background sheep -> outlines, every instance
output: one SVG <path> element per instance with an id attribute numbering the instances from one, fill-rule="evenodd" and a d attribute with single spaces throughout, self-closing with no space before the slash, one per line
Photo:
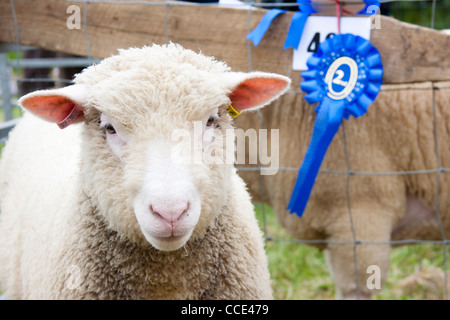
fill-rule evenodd
<path id="1" fill-rule="evenodd" d="M 258 171 L 238 171 L 248 184 L 255 201 L 263 200 L 273 207 L 279 222 L 296 239 L 320 241 L 311 244 L 324 250 L 340 298 L 368 298 L 379 290 L 366 287 L 369 274 L 366 269 L 373 264 L 381 268 L 381 288 L 389 266 L 391 247 L 388 242 L 392 240 L 417 239 L 441 241 L 450 237 L 450 207 L 448 195 L 450 188 L 450 178 L 448 173 L 436 169 L 450 167 L 450 150 L 448 146 L 450 127 L 450 113 L 448 109 L 450 98 L 450 82 L 408 84 L 404 85 L 384 85 L 378 97 L 362 118 L 345 120 L 330 146 L 321 167 L 322 171 L 330 170 L 344 173 L 319 173 L 303 217 L 289 214 L 286 210 L 298 172 L 293 170 L 279 170 L 277 174 L 258 177 Z M 279 129 L 279 155 L 280 167 L 299 168 L 310 140 L 315 117 L 314 108 L 306 102 L 300 94 L 292 92 L 275 101 L 270 109 L 262 110 L 263 127 L 267 129 Z M 237 119 L 236 126 L 245 129 L 250 127 L 259 128 L 261 120 L 258 115 Z M 418 171 L 416 170 L 432 170 L 421 174 L 381 174 L 388 172 Z M 439 227 L 438 212 L 444 229 Z M 350 175 L 344 174 L 349 170 L 358 173 Z M 355 260 L 358 272 L 355 276 Z M 355 246 L 356 239 L 362 242 Z M 259 183 L 262 178 L 262 191 Z"/>
<path id="2" fill-rule="evenodd" d="M 267 104 L 285 91 L 291 82 L 287 77 L 264 73 L 234 73 L 223 63 L 172 44 L 123 51 L 85 70 L 75 78 L 75 85 L 65 88 L 31 93 L 20 100 L 21 105 L 47 122 L 27 113 L 11 134 L 3 155 L 1 166 L 0 279 L 7 298 L 138 299 L 168 298 L 173 299 L 267 299 L 272 297 L 263 240 L 255 218 L 250 198 L 233 165 L 189 161 L 180 141 L 174 139 L 175 128 L 189 134 L 203 156 L 208 146 L 217 152 L 223 149 L 222 140 L 233 134 L 231 120 L 226 111 L 230 103 L 238 110 L 253 110 Z M 61 127 L 71 126 L 64 130 L 57 129 L 55 122 Z M 200 134 L 193 129 L 199 122 Z"/>

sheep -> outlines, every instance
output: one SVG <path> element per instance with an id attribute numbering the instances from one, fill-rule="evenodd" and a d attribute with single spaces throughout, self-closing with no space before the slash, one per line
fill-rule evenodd
<path id="1" fill-rule="evenodd" d="M 18 101 L 27 112 L 9 136 L 1 161 L 0 281 L 7 299 L 273 299 L 263 236 L 255 216 L 252 202 L 243 180 L 238 175 L 233 162 L 192 161 L 183 143 L 184 136 L 191 134 L 189 143 L 200 148 L 201 156 L 211 149 L 220 154 L 223 140 L 233 137 L 233 119 L 226 113 L 231 105 L 237 113 L 259 109 L 287 91 L 291 79 L 277 74 L 258 72 L 245 73 L 232 71 L 223 61 L 171 44 L 125 49 L 76 75 L 73 86 L 30 93 Z"/>
<path id="2" fill-rule="evenodd" d="M 389 241 L 416 239 L 441 241 L 450 237 L 450 203 L 447 195 L 450 189 L 450 175 L 438 168 L 450 168 L 450 150 L 447 145 L 450 140 L 450 113 L 448 109 L 450 98 L 450 81 L 383 85 L 375 102 L 369 106 L 367 114 L 357 119 L 352 118 L 342 123 L 326 154 L 302 218 L 286 210 L 298 172 L 311 137 L 315 117 L 314 106 L 308 105 L 300 92 L 292 91 L 275 101 L 271 108 L 262 110 L 260 115 L 238 118 L 236 122 L 237 129 L 259 128 L 262 119 L 263 126 L 270 133 L 274 129 L 279 129 L 279 171 L 274 175 L 259 175 L 258 171 L 238 170 L 240 176 L 244 178 L 255 201 L 263 201 L 272 206 L 278 221 L 292 237 L 324 250 L 336 288 L 336 297 L 340 299 L 368 299 L 382 290 L 389 265 L 391 248 Z M 355 251 L 358 274 L 355 274 Z M 409 175 L 409 171 L 424 171 Z M 294 170 L 282 170 L 290 167 Z"/>

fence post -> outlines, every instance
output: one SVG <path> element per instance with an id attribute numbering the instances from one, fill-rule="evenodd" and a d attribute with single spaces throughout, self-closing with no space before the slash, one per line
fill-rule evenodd
<path id="1" fill-rule="evenodd" d="M 1 107 L 4 112 L 4 121 L 12 120 L 12 113 L 11 96 L 9 79 L 10 79 L 8 72 L 8 64 L 7 57 L 6 53 L 0 52 L 0 75 L 2 98 L 2 103 Z"/>

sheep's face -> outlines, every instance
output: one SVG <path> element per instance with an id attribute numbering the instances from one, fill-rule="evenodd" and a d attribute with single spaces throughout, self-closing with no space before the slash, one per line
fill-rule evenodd
<path id="1" fill-rule="evenodd" d="M 116 192 L 113 198 L 118 200 L 118 208 L 127 203 L 125 208 L 115 211 L 110 210 L 108 220 L 116 223 L 115 230 L 128 224 L 123 220 L 135 218 L 137 223 L 127 223 L 139 229 L 132 230 L 132 234 L 142 234 L 146 241 L 158 249 L 166 251 L 180 249 L 190 238 L 199 238 L 214 221 L 215 217 L 226 202 L 229 176 L 232 172 L 232 158 L 229 164 L 217 158 L 206 158 L 212 154 L 225 153 L 226 146 L 222 142 L 226 141 L 227 135 L 233 142 L 233 134 L 230 117 L 226 113 L 222 105 L 208 111 L 195 113 L 195 115 L 175 114 L 167 112 L 160 115 L 156 109 L 149 117 L 140 117 L 130 122 L 134 124 L 128 128 L 118 118 L 107 114 L 106 110 L 93 112 L 86 136 L 91 142 L 85 145 L 91 149 L 87 154 L 91 155 L 87 161 L 92 162 L 87 166 L 90 176 L 98 175 L 96 186 L 92 185 L 88 189 L 98 189 L 97 193 Z M 122 187 L 112 189 L 108 180 L 102 186 L 98 182 L 103 176 L 120 177 L 119 181 L 123 181 Z M 108 159 L 110 163 L 106 167 L 103 159 Z M 95 136 L 99 143 L 92 143 Z"/>
<path id="2" fill-rule="evenodd" d="M 180 249 L 189 241 L 201 238 L 209 227 L 213 226 L 217 217 L 228 202 L 228 190 L 232 188 L 231 175 L 235 173 L 233 166 L 234 158 L 234 135 L 231 116 L 226 112 L 231 103 L 238 111 L 252 110 L 267 104 L 285 91 L 290 82 L 286 77 L 264 73 L 234 73 L 224 64 L 175 45 L 124 50 L 119 55 L 107 59 L 98 65 L 88 68 L 76 78 L 76 84 L 68 88 L 34 93 L 21 99 L 21 104 L 36 114 L 63 127 L 72 123 L 84 121 L 82 152 L 82 178 L 84 190 L 112 229 L 133 240 L 146 242 L 160 250 L 168 251 Z"/>

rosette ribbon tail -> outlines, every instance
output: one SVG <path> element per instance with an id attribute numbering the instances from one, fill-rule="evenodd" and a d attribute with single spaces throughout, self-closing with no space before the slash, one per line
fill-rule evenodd
<path id="1" fill-rule="evenodd" d="M 308 201 L 320 167 L 329 145 L 337 132 L 344 116 L 346 105 L 343 100 L 334 100 L 326 96 L 319 106 L 317 115 L 315 120 L 312 137 L 299 172 L 296 183 L 292 192 L 291 198 L 287 208 L 291 213 L 295 213 L 301 217 Z"/>
<path id="2" fill-rule="evenodd" d="M 256 26 L 254 30 L 249 33 L 246 38 L 247 40 L 251 40 L 255 46 L 258 46 L 263 37 L 270 26 L 273 20 L 280 14 L 286 12 L 286 10 L 278 9 L 271 9 L 265 14 L 257 26 Z"/>
<path id="3" fill-rule="evenodd" d="M 290 26 L 285 43 L 283 49 L 288 49 L 286 48 L 292 47 L 296 50 L 298 48 L 303 31 L 305 25 L 308 17 L 309 17 L 310 13 L 300 12 L 302 11 L 299 11 L 295 12 L 292 18 Z"/>

